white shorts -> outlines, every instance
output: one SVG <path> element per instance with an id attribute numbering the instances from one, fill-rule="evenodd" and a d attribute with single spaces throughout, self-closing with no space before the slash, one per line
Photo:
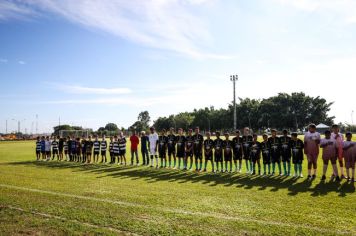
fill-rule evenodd
<path id="1" fill-rule="evenodd" d="M 156 152 L 155 147 L 150 147 L 150 155 L 157 155 Z"/>

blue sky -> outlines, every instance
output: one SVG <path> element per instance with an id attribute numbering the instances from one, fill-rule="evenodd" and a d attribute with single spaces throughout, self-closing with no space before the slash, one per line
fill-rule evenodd
<path id="1" fill-rule="evenodd" d="M 333 1 L 323 0 L 258 0 L 254 1 L 220 0 L 141 0 L 125 1 L 104 0 L 98 1 L 42 0 L 16 1 L 0 0 L 0 79 L 1 83 L 0 104 L 0 132 L 4 132 L 7 119 L 9 132 L 18 128 L 15 120 L 22 120 L 22 131 L 34 131 L 33 121 L 38 113 L 40 132 L 50 132 L 60 116 L 62 122 L 96 129 L 110 121 L 126 127 L 132 124 L 140 111 L 148 110 L 153 118 L 207 106 L 224 107 L 232 100 L 232 89 L 229 74 L 238 74 L 237 93 L 238 97 L 264 98 L 283 92 L 303 92 L 313 96 L 321 96 L 336 103 L 332 106 L 331 115 L 335 115 L 337 121 L 351 123 L 351 112 L 356 109 L 354 102 L 356 57 L 354 43 L 356 39 L 356 2 L 351 0 Z"/>

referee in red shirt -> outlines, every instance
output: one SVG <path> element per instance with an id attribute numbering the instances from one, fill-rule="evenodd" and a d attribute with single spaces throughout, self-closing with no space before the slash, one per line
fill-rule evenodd
<path id="1" fill-rule="evenodd" d="M 136 165 L 139 165 L 138 152 L 138 150 L 139 138 L 136 134 L 136 133 L 135 129 L 130 137 L 131 147 L 131 165 L 133 165 L 134 159 L 134 154 L 136 157 Z"/>

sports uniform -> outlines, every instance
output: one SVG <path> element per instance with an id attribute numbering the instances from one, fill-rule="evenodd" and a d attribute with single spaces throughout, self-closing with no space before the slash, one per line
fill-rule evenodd
<path id="1" fill-rule="evenodd" d="M 221 170 L 223 170 L 223 140 L 220 138 L 216 138 L 214 141 L 214 160 L 216 163 L 217 171 L 219 171 L 219 163 L 221 163 Z"/>
<path id="2" fill-rule="evenodd" d="M 233 142 L 230 140 L 224 140 L 222 145 L 223 147 L 223 152 L 225 164 L 225 171 L 228 171 L 228 163 L 230 163 L 230 172 L 232 172 L 232 165 L 233 147 Z"/>
<path id="3" fill-rule="evenodd" d="M 280 148 L 281 148 L 280 142 L 280 138 L 276 137 L 270 137 L 268 140 L 269 143 L 271 148 L 271 152 L 272 170 L 272 174 L 276 173 L 275 172 L 275 166 L 277 162 L 279 173 L 281 176 L 282 174 L 280 160 L 281 162 L 281 152 Z"/>
<path id="4" fill-rule="evenodd" d="M 176 165 L 176 146 L 177 138 L 174 134 L 170 134 L 166 137 L 168 137 L 168 153 L 169 163 L 169 167 L 171 167 L 171 159 L 173 155 L 174 162 L 173 167 L 177 166 Z"/>
<path id="5" fill-rule="evenodd" d="M 296 140 L 291 140 L 290 144 L 292 152 L 292 161 L 294 165 L 294 170 L 295 174 L 294 175 L 295 177 L 300 176 L 302 176 L 302 164 L 304 157 L 303 151 L 304 149 L 304 144 L 302 140 L 298 139 Z"/>
<path id="6" fill-rule="evenodd" d="M 196 171 L 201 170 L 202 170 L 202 153 L 204 138 L 201 134 L 195 134 L 193 137 L 194 142 L 193 146 L 193 150 L 195 161 L 195 163 Z"/>
<path id="7" fill-rule="evenodd" d="M 252 141 L 250 145 L 250 154 L 251 166 L 251 170 L 252 174 L 254 174 L 256 173 L 256 169 L 255 168 L 257 162 L 258 167 L 258 171 L 260 175 L 260 163 L 261 147 L 261 143 L 257 141 Z"/>
<path id="8" fill-rule="evenodd" d="M 287 136 L 282 136 L 280 137 L 281 149 L 281 155 L 283 164 L 284 174 L 285 176 L 289 176 L 290 175 L 291 161 L 291 148 L 290 144 L 291 140 L 291 137 Z"/>

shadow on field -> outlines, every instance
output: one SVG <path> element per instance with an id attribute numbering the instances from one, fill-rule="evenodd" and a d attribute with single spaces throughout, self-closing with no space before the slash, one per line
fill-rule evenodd
<path id="1" fill-rule="evenodd" d="M 300 193 L 310 193 L 312 197 L 324 196 L 331 192 L 337 192 L 340 197 L 344 197 L 348 194 L 355 192 L 355 185 L 345 181 L 339 182 L 321 181 L 319 178 L 312 181 L 306 179 L 298 179 L 290 177 L 278 176 L 266 177 L 244 174 L 237 174 L 221 173 L 217 174 L 209 173 L 200 173 L 188 171 L 182 171 L 170 169 L 157 169 L 144 166 L 137 167 L 135 166 L 123 166 L 103 164 L 86 164 L 66 162 L 45 162 L 27 161 L 25 162 L 14 162 L 6 164 L 28 166 L 30 165 L 42 168 L 65 169 L 73 169 L 73 172 L 85 172 L 97 174 L 97 178 L 106 178 L 108 177 L 133 180 L 140 179 L 150 183 L 162 181 L 169 182 L 174 182 L 182 184 L 187 183 L 198 183 L 205 184 L 209 186 L 213 186 L 222 185 L 228 187 L 235 186 L 239 188 L 249 189 L 256 188 L 261 191 L 270 191 L 275 192 L 281 189 L 288 189 L 288 196 L 294 196 Z"/>

